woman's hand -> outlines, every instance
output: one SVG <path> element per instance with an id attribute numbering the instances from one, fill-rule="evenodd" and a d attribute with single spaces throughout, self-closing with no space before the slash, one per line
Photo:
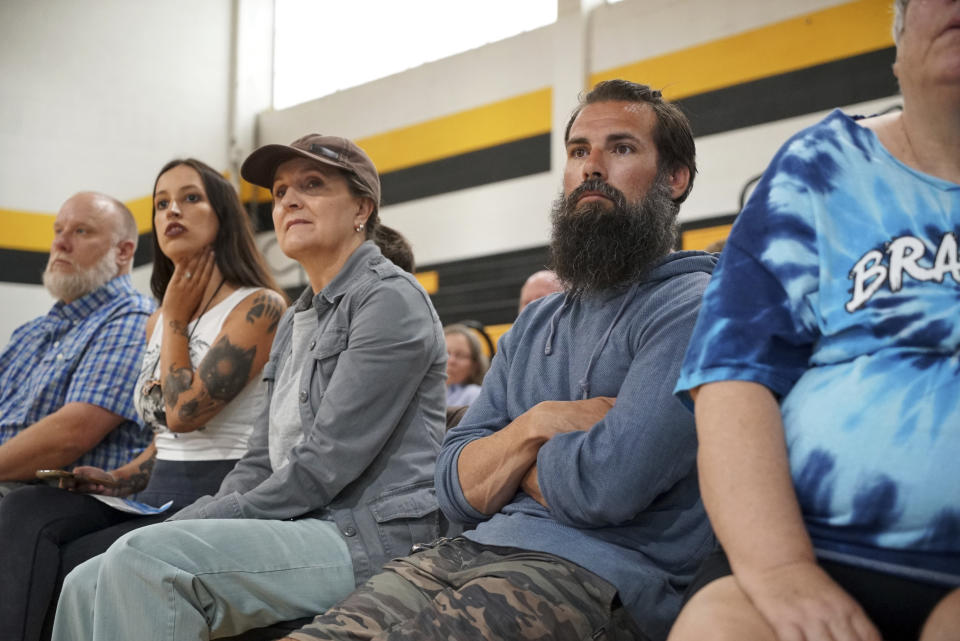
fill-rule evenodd
<path id="1" fill-rule="evenodd" d="M 208 247 L 182 262 L 175 264 L 174 272 L 168 284 L 161 306 L 165 322 L 177 324 L 177 328 L 186 335 L 186 327 L 200 305 L 213 273 L 215 265 L 214 253 L 212 247 Z"/>
<path id="2" fill-rule="evenodd" d="M 118 479 L 108 472 L 94 466 L 78 466 L 72 470 L 73 478 L 61 478 L 60 483 L 60 488 L 80 493 L 86 493 L 110 496 L 124 496 L 129 493 L 124 491 Z"/>
<path id="3" fill-rule="evenodd" d="M 833 639 L 839 641 L 882 641 L 879 633 L 857 602 L 837 584 L 815 562 L 801 561 L 769 570 L 747 580 L 742 577 L 736 578 L 755 606 L 774 630 L 779 641 L 790 641 L 796 639 Z"/>

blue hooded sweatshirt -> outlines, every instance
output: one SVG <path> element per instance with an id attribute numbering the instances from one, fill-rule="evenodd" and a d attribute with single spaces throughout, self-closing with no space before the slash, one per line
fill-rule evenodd
<path id="1" fill-rule="evenodd" d="M 693 416 L 672 393 L 704 291 L 717 259 L 711 254 L 687 251 L 669 254 L 636 284 L 599 294 L 576 297 L 556 293 L 529 305 L 501 341 L 480 395 L 458 426 L 447 433 L 436 466 L 436 486 L 440 507 L 451 520 L 476 527 L 464 536 L 481 544 L 513 547 L 552 554 L 577 564 L 613 584 L 642 632 L 653 640 L 664 639 L 680 608 L 682 592 L 714 541 L 699 495 L 695 462 L 697 444 Z M 583 399 L 597 396 L 616 396 L 616 405 L 592 429 L 557 435 L 540 447 L 537 460 L 539 486 L 549 509 L 521 491 L 497 513 L 489 517 L 475 510 L 465 499 L 457 474 L 457 460 L 464 445 L 500 430 L 541 401 Z"/>

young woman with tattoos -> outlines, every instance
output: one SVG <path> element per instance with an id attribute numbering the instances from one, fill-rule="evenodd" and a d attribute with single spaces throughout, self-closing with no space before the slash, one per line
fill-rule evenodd
<path id="1" fill-rule="evenodd" d="M 414 278 L 383 257 L 375 242 L 381 182 L 370 158 L 353 142 L 335 136 L 308 135 L 289 145 L 268 145 L 253 152 L 240 171 L 247 181 L 273 190 L 273 222 L 281 250 L 302 265 L 310 284 L 280 321 L 264 376 L 271 388 L 262 412 L 256 417 L 248 451 L 213 496 L 203 497 L 165 522 L 127 534 L 103 554 L 77 567 L 65 580 L 53 632 L 54 639 L 221 638 L 280 621 L 315 615 L 348 594 L 390 558 L 407 553 L 414 543 L 432 541 L 438 536 L 439 516 L 433 485 L 434 465 L 444 430 L 446 347 L 439 320 L 429 298 Z"/>
<path id="2" fill-rule="evenodd" d="M 34 640 L 49 637 L 60 582 L 74 566 L 106 550 L 112 542 L 128 531 L 161 521 L 205 494 L 215 493 L 224 477 L 244 454 L 254 418 L 263 403 L 266 386 L 259 375 L 268 358 L 272 340 L 286 304 L 255 245 L 249 220 L 231 184 L 201 161 L 173 160 L 162 168 L 155 182 L 153 204 L 154 268 L 150 285 L 161 306 L 148 322 L 146 350 L 135 391 L 137 412 L 156 434 L 153 443 L 132 462 L 109 472 L 93 467 L 75 467 L 71 491 L 38 485 L 9 494 L 0 507 L 0 562 L 5 580 L 0 583 L 0 639 Z M 126 496 L 139 492 L 139 501 L 158 507 L 172 500 L 171 510 L 155 516 L 134 515 L 113 509 L 85 493 Z"/>

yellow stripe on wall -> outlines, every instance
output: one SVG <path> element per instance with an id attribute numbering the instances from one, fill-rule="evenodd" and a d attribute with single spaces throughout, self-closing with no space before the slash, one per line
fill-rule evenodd
<path id="1" fill-rule="evenodd" d="M 138 232 L 142 234 L 151 232 L 152 228 L 152 196 L 146 196 L 141 198 L 132 200 L 125 203 L 133 215 L 137 223 Z"/>
<path id="2" fill-rule="evenodd" d="M 3 239 L 0 246 L 9 249 L 35 251 L 48 251 L 53 238 L 53 222 L 55 217 L 48 214 L 22 211 L 2 210 L 0 214 L 0 224 L 3 230 Z"/>
<path id="3" fill-rule="evenodd" d="M 496 348 L 498 344 L 500 337 L 508 331 L 512 327 L 512 323 L 489 325 L 486 325 L 484 329 Z M 484 350 L 486 351 L 486 346 L 484 346 Z"/>
<path id="4" fill-rule="evenodd" d="M 368 153 L 381 174 L 481 149 L 550 132 L 552 89 L 546 88 L 409 126 L 355 140 Z M 243 202 L 270 202 L 270 190 L 240 180 L 240 196 Z"/>
<path id="5" fill-rule="evenodd" d="M 3 232 L 0 248 L 42 252 L 48 252 L 54 237 L 53 227 L 56 215 L 47 213 L 6 210 L 0 210 L 0 228 Z M 152 210 L 151 197 L 143 197 L 125 203 L 134 216 L 140 234 L 151 232 L 151 218 Z"/>
<path id="6" fill-rule="evenodd" d="M 683 231 L 681 240 L 682 250 L 704 250 L 712 243 L 717 241 L 724 240 L 728 237 L 732 227 L 732 224 L 721 225 Z"/>
<path id="7" fill-rule="evenodd" d="M 240 178 L 240 198 L 243 203 L 254 202 L 258 203 L 269 202 L 273 199 L 270 190 L 253 184 L 246 181 Z"/>
<path id="8" fill-rule="evenodd" d="M 437 292 L 439 285 L 438 271 L 434 270 L 429 271 L 417 272 L 414 275 L 417 280 L 427 293 L 431 295 Z"/>
<path id="9" fill-rule="evenodd" d="M 355 141 L 370 155 L 381 174 L 549 132 L 551 128 L 552 89 L 546 88 L 536 91 L 417 124 L 361 139 Z"/>
<path id="10" fill-rule="evenodd" d="M 549 132 L 551 128 L 552 89 L 546 88 L 452 114 L 421 123 L 356 140 L 358 144 L 368 153 L 381 174 Z M 241 197 L 244 202 L 267 202 L 272 199 L 269 190 L 241 181 Z"/>
<path id="11" fill-rule="evenodd" d="M 665 97 L 674 100 L 877 50 L 892 46 L 892 14 L 889 0 L 858 0 L 675 52 L 592 74 L 590 78 L 590 87 L 603 80 L 621 78 L 643 83 L 663 90 Z"/>

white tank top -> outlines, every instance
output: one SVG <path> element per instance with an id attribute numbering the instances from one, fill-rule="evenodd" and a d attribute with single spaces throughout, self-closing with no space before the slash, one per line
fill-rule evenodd
<path id="1" fill-rule="evenodd" d="M 262 407 L 266 388 L 259 375 L 248 383 L 241 392 L 201 429 L 184 433 L 173 433 L 159 418 L 163 409 L 162 401 L 156 393 L 152 399 L 143 394 L 144 387 L 149 381 L 160 379 L 160 348 L 163 322 L 162 313 L 158 317 L 144 354 L 135 397 L 136 408 L 144 423 L 156 433 L 157 459 L 184 461 L 238 459 L 245 453 L 255 418 Z M 238 289 L 203 314 L 201 318 L 190 323 L 187 330 L 191 335 L 189 346 L 191 364 L 195 370 L 219 333 L 226 318 L 243 299 L 261 288 L 247 287 Z"/>

